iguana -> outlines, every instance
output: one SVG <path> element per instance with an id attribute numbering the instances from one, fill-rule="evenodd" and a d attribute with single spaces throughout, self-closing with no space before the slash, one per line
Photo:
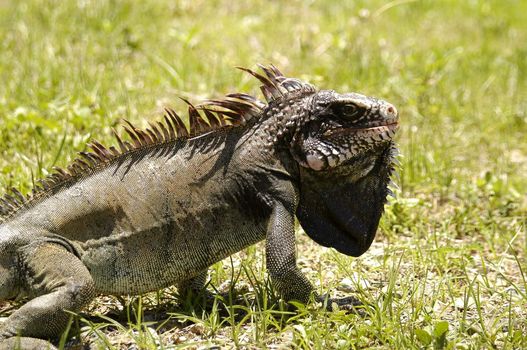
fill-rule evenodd
<path id="1" fill-rule="evenodd" d="M 276 67 L 259 65 L 261 72 L 240 67 L 260 81 L 265 102 L 244 93 L 229 94 L 222 99 L 213 99 L 196 106 L 188 102 L 189 129 L 173 110 L 167 109 L 163 120 L 143 130 L 126 121 L 124 127 L 130 141 L 125 140 L 114 131 L 118 147 L 106 147 L 96 141 L 90 143 L 91 152 L 84 152 L 65 169 L 58 168 L 25 196 L 14 188 L 0 199 L 0 301 L 26 297 L 30 300 L 9 316 L 0 327 L 1 345 L 9 347 L 18 342 L 23 349 L 49 345 L 45 340 L 63 332 L 69 318 L 65 310 L 77 312 L 90 303 L 97 294 L 140 294 L 173 285 L 186 289 L 202 287 L 209 266 L 257 242 L 265 240 L 266 264 L 272 283 L 285 300 L 307 302 L 314 293 L 312 285 L 296 266 L 295 237 L 295 216 L 309 237 L 321 245 L 335 248 L 344 255 L 359 256 L 368 249 L 374 238 L 387 196 L 397 150 L 392 139 L 398 127 L 398 113 L 392 103 L 355 93 L 340 94 L 331 90 L 318 90 L 312 85 L 298 79 L 285 77 Z"/>

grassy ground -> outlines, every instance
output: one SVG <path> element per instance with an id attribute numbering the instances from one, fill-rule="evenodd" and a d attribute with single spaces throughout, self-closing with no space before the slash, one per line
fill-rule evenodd
<path id="1" fill-rule="evenodd" d="M 234 91 L 257 92 L 257 83 L 231 67 L 272 62 L 289 75 L 302 77 L 321 87 L 343 91 L 357 91 L 387 99 L 398 107 L 403 122 L 398 137 L 403 157 L 398 196 L 388 207 L 374 246 L 361 258 L 349 258 L 319 247 L 299 232 L 299 264 L 321 292 L 355 295 L 368 304 L 363 315 L 323 312 L 312 305 L 290 315 L 281 311 L 266 281 L 260 244 L 212 267 L 210 283 L 222 292 L 234 291 L 233 298 L 217 298 L 212 311 L 201 312 L 197 306 L 176 300 L 173 288 L 146 296 L 123 299 L 100 297 L 73 323 L 67 347 L 79 348 L 79 339 L 95 348 L 194 348 L 218 346 L 228 348 L 377 348 L 514 349 L 527 348 L 527 111 L 527 1 L 496 1 L 254 1 L 250 2 L 214 1 L 14 1 L 0 0 L 0 188 L 30 189 L 32 180 L 46 175 L 54 165 L 66 165 L 92 136 L 111 144 L 110 128 L 123 116 L 140 124 L 159 117 L 162 106 L 168 105 L 183 110 L 177 95 L 196 101 Z M 2 304 L 1 317 L 13 312 L 9 304 Z"/>

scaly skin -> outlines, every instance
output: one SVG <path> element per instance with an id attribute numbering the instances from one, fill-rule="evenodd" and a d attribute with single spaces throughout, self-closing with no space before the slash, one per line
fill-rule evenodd
<path id="1" fill-rule="evenodd" d="M 152 134 L 112 155 L 98 144 L 92 147 L 99 158 L 81 169 L 64 172 L 27 199 L 7 197 L 0 213 L 0 259 L 0 300 L 28 296 L 31 300 L 12 314 L 0 327 L 0 348 L 11 348 L 15 340 L 23 348 L 42 346 L 42 340 L 58 336 L 67 324 L 70 315 L 63 310 L 77 312 L 90 303 L 96 294 L 140 294 L 173 285 L 195 289 L 203 284 L 206 271 L 209 266 L 265 238 L 267 266 L 272 282 L 285 299 L 308 302 L 314 288 L 296 266 L 294 221 L 296 215 L 309 236 L 322 245 L 334 247 L 345 254 L 357 256 L 363 253 L 373 240 L 385 201 L 395 148 L 391 139 L 397 123 L 397 112 L 386 102 L 356 94 L 341 95 L 331 91 L 316 91 L 312 86 L 296 80 L 282 77 L 274 67 L 263 67 L 265 76 L 249 71 L 263 82 L 268 105 L 251 99 L 250 107 L 243 107 L 240 94 L 237 103 L 227 106 L 221 101 L 211 102 L 204 107 L 217 106 L 227 108 L 241 120 L 241 126 L 223 126 L 209 131 L 193 105 L 189 109 L 191 121 L 190 139 L 182 128 L 173 127 L 179 137 L 170 134 L 170 127 L 158 127 L 159 135 Z M 131 129 L 130 136 L 141 138 L 140 131 Z M 219 112 L 219 124 L 227 119 Z"/>

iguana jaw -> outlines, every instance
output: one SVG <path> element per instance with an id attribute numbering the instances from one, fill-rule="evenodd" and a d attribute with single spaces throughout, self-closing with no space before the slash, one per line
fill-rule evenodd
<path id="1" fill-rule="evenodd" d="M 318 146 L 307 153 L 304 166 L 316 171 L 327 171 L 347 162 L 354 157 L 369 150 L 391 142 L 399 126 L 398 122 L 396 121 L 385 125 L 362 127 L 340 128 L 329 130 L 324 133 L 324 138 L 319 141 Z"/>

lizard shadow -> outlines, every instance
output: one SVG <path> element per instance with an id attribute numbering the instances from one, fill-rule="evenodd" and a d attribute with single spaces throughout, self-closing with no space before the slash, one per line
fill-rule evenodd
<path id="1" fill-rule="evenodd" d="M 182 336 L 209 337 L 230 327 L 238 327 L 263 317 L 265 317 L 269 328 L 280 329 L 303 315 L 307 317 L 313 313 L 326 312 L 324 302 L 322 306 L 314 302 L 306 305 L 294 303 L 287 303 L 280 299 L 277 292 L 273 290 L 268 281 L 257 291 L 251 290 L 246 286 L 230 286 L 227 291 L 219 291 L 214 288 L 214 292 L 205 289 L 197 293 L 189 293 L 182 295 L 173 288 L 140 296 L 121 297 L 111 296 L 101 296 L 93 303 L 93 307 L 74 318 L 67 335 L 64 349 L 77 350 L 91 349 L 90 343 L 104 337 L 118 339 L 121 333 L 145 331 L 147 327 L 154 330 L 162 338 L 178 338 Z M 16 309 L 19 302 L 2 304 L 2 315 Z M 355 310 L 346 312 L 357 314 L 362 317 L 367 317 L 366 313 Z M 58 339 L 51 342 L 58 346 Z M 86 332 L 86 326 L 91 329 Z"/>
<path id="2" fill-rule="evenodd" d="M 118 324 L 124 327 L 137 328 L 137 325 L 146 324 L 155 329 L 160 333 L 177 331 L 199 323 L 205 327 L 219 329 L 235 326 L 241 323 L 247 323 L 251 316 L 262 317 L 272 317 L 275 325 L 285 325 L 291 317 L 297 317 L 302 314 L 308 315 L 314 312 L 334 312 L 336 304 L 347 313 L 352 313 L 364 318 L 368 317 L 364 308 L 369 307 L 353 297 L 333 299 L 332 305 L 326 300 L 314 301 L 305 305 L 300 303 L 287 303 L 280 298 L 277 292 L 265 285 L 266 290 L 250 291 L 246 286 L 240 287 L 231 287 L 226 291 L 221 292 L 215 289 L 214 293 L 205 289 L 201 291 L 182 294 L 172 290 L 160 292 L 155 296 L 132 297 L 126 298 L 114 297 L 117 302 L 103 314 L 96 313 L 84 316 L 85 320 L 94 324 L 108 323 L 109 318 L 115 323 L 110 328 L 116 329 Z M 350 307 L 345 308 L 344 303 Z"/>
<path id="3" fill-rule="evenodd" d="M 277 309 L 282 308 L 284 312 L 294 314 L 287 310 L 287 304 L 281 301 L 277 295 L 263 295 L 259 293 L 248 292 L 246 288 L 231 288 L 226 292 L 204 290 L 196 292 L 181 294 L 174 290 L 164 291 L 141 296 L 125 297 L 104 297 L 113 299 L 112 305 L 106 308 L 105 312 L 89 312 L 82 315 L 83 319 L 93 324 L 108 323 L 109 319 L 124 326 L 134 325 L 140 322 L 145 322 L 155 326 L 163 325 L 174 324 L 187 325 L 195 322 L 199 319 L 205 320 L 213 314 L 217 314 L 222 327 L 229 326 L 227 319 L 238 322 L 242 321 L 247 314 L 255 310 L 262 311 L 266 309 Z"/>

